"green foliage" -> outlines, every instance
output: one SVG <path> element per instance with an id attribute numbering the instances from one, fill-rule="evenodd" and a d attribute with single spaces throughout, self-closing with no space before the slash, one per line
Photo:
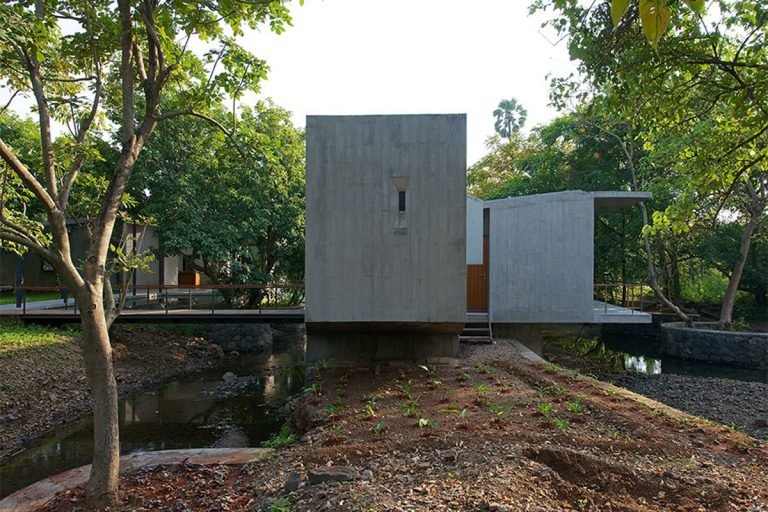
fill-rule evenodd
<path id="1" fill-rule="evenodd" d="M 14 321 L 2 321 L 0 324 L 0 358 L 7 357 L 20 350 L 48 347 L 52 347 L 72 342 L 73 338 L 72 333 L 46 327 L 34 325 L 27 325 Z"/>
<path id="2" fill-rule="evenodd" d="M 382 422 L 378 422 L 372 429 L 376 437 L 381 437 L 386 432 L 387 428 L 386 424 Z"/>
<path id="3" fill-rule="evenodd" d="M 551 419 L 554 424 L 561 430 L 565 433 L 570 425 L 570 424 L 569 420 L 564 418 L 558 418 L 552 417 Z"/>
<path id="4" fill-rule="evenodd" d="M 438 424 L 433 421 L 426 418 L 421 418 L 418 420 L 418 424 L 419 428 L 429 427 L 431 429 L 436 429 L 438 428 Z"/>
<path id="5" fill-rule="evenodd" d="M 292 126 L 288 111 L 268 103 L 260 102 L 253 108 L 244 108 L 239 120 L 239 141 L 250 157 L 245 160 L 221 132 L 199 119 L 178 119 L 163 125 L 145 151 L 145 157 L 136 169 L 141 178 L 137 183 L 144 191 L 140 210 L 159 219 L 156 231 L 166 254 L 177 254 L 191 248 L 190 260 L 198 259 L 203 262 L 200 268 L 213 283 L 228 284 L 298 282 L 303 281 L 304 177 L 304 136 Z M 263 297 L 260 290 L 248 290 L 224 297 L 230 304 L 257 305 Z"/>
<path id="6" fill-rule="evenodd" d="M 270 512 L 290 512 L 292 506 L 291 501 L 287 498 L 277 498 L 271 502 L 270 507 Z"/>
<path id="7" fill-rule="evenodd" d="M 555 405 L 550 402 L 542 402 L 538 404 L 538 410 L 541 415 L 546 418 L 550 418 L 550 415 Z"/>
<path id="8" fill-rule="evenodd" d="M 296 443 L 298 439 L 297 435 L 292 432 L 288 423 L 283 425 L 278 433 L 273 433 L 268 440 L 262 442 L 261 447 L 271 448 L 277 451 L 284 449 Z"/>
<path id="9" fill-rule="evenodd" d="M 583 415 L 586 411 L 586 407 L 581 397 L 577 397 L 573 402 L 565 402 L 565 404 L 572 413 L 579 415 Z"/>
<path id="10" fill-rule="evenodd" d="M 527 110 L 513 98 L 509 99 L 501 100 L 493 114 L 495 118 L 495 123 L 494 127 L 497 133 L 502 137 L 509 139 L 513 133 L 519 132 L 524 125 L 527 117 Z"/>

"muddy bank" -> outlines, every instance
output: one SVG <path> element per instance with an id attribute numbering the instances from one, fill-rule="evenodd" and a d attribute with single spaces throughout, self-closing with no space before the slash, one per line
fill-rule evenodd
<path id="1" fill-rule="evenodd" d="M 91 412 L 92 402 L 86 381 L 83 358 L 76 337 L 53 346 L 23 350 L 3 359 L 0 370 L 0 463 L 26 446 L 33 440 L 64 424 L 75 420 Z M 224 354 L 221 348 L 203 338 L 166 329 L 151 327 L 125 327 L 115 326 L 112 335 L 116 378 L 121 398 L 161 382 L 171 377 L 194 373 L 219 363 Z"/>

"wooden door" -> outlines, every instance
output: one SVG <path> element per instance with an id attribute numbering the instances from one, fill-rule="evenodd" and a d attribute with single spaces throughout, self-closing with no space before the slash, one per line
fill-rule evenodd
<path id="1" fill-rule="evenodd" d="M 471 312 L 484 312 L 488 311 L 488 236 L 483 236 L 483 264 L 467 264 L 467 310 Z"/>

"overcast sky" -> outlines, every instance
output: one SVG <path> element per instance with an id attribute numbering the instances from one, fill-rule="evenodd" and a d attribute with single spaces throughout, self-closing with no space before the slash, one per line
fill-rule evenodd
<path id="1" fill-rule="evenodd" d="M 528 17 L 528 0 L 306 0 L 304 7 L 294 0 L 290 4 L 295 23 L 279 36 L 266 30 L 247 33 L 242 42 L 246 48 L 267 61 L 271 69 L 258 97 L 270 97 L 279 105 L 291 111 L 297 126 L 304 127 L 306 115 L 454 113 L 466 113 L 468 118 L 468 165 L 486 154 L 485 141 L 494 131 L 492 113 L 501 99 L 516 98 L 529 111 L 525 130 L 552 119 L 558 113 L 549 106 L 547 73 L 562 77 L 576 69 L 569 60 L 565 41 L 557 42 L 551 29 L 541 29 L 542 17 Z M 17 111 L 28 115 L 32 102 L 29 97 L 13 103 Z M 8 99 L 3 89 L 0 99 Z"/>
<path id="2" fill-rule="evenodd" d="M 555 45 L 552 32 L 540 28 L 542 18 L 528 17 L 528 0 L 477 0 L 472 2 L 453 0 L 306 0 L 304 7 L 291 2 L 295 25 L 279 36 L 264 31 L 247 34 L 245 46 L 269 63 L 271 70 L 260 96 L 270 97 L 278 104 L 293 112 L 295 124 L 304 127 L 306 115 L 419 113 L 466 113 L 468 117 L 468 165 L 485 154 L 485 139 L 494 133 L 492 113 L 501 99 L 516 97 L 528 110 L 527 128 L 550 120 L 558 113 L 548 105 L 548 72 L 560 77 L 571 72 L 575 66 L 569 61 L 565 41 Z"/>

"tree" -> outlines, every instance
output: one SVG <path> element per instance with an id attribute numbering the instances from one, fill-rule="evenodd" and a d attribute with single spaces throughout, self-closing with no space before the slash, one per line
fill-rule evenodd
<path id="1" fill-rule="evenodd" d="M 156 0 L 118 0 L 116 4 L 105 0 L 15 1 L 0 4 L 0 82 L 10 93 L 10 103 L 20 94 L 31 94 L 35 104 L 40 141 L 36 159 L 30 159 L 0 138 L 0 157 L 20 185 L 36 197 L 47 225 L 7 204 L 0 218 L 0 237 L 43 258 L 50 263 L 80 305 L 83 349 L 88 384 L 94 399 L 94 459 L 87 490 L 89 505 L 105 506 L 118 502 L 119 452 L 117 397 L 108 330 L 118 311 L 105 305 L 105 280 L 107 276 L 109 248 L 118 213 L 136 162 L 158 123 L 187 114 L 209 119 L 205 110 L 228 97 L 236 101 L 245 91 L 257 88 L 266 71 L 266 64 L 238 45 L 234 39 L 244 28 L 266 23 L 278 33 L 291 21 L 283 0 L 244 2 L 160 2 Z M 119 155 L 100 193 L 99 212 L 94 221 L 84 266 L 79 270 L 71 256 L 67 220 L 73 216 L 71 201 L 77 189 L 88 181 L 83 164 L 98 138 L 97 130 L 105 121 L 108 113 L 119 132 L 116 145 Z M 70 132 L 54 144 L 53 123 L 68 125 Z M 192 39 L 195 47 L 208 48 L 202 56 L 189 51 Z"/>
<path id="2" fill-rule="evenodd" d="M 676 12 L 675 23 L 653 51 L 641 43 L 644 36 L 633 21 L 639 16 L 644 26 L 644 9 L 653 3 L 661 16 L 678 8 L 663 1 L 640 0 L 638 11 L 630 7 L 611 17 L 611 7 L 629 2 L 599 2 L 584 8 L 575 0 L 554 3 L 555 15 L 550 24 L 559 32 L 568 35 L 570 55 L 579 61 L 579 81 L 570 78 L 553 80 L 553 99 L 563 106 L 567 98 L 575 98 L 584 103 L 598 101 L 612 122 L 628 123 L 636 138 L 623 140 L 623 145 L 640 145 L 650 156 L 641 163 L 647 183 L 661 178 L 676 190 L 675 201 L 662 211 L 653 213 L 651 230 L 681 233 L 723 222 L 736 222 L 742 227 L 740 257 L 734 264 L 718 322 L 724 329 L 730 326 L 735 296 L 748 257 L 751 240 L 765 217 L 768 180 L 768 65 L 768 50 L 764 44 L 768 19 L 768 7 L 758 2 L 719 2 L 717 15 L 702 17 L 697 12 L 700 2 L 689 2 L 695 10 L 683 9 Z M 536 2 L 533 9 L 550 7 L 548 2 Z"/>
<path id="3" fill-rule="evenodd" d="M 501 137 L 509 139 L 524 126 L 527 116 L 527 110 L 513 98 L 508 100 L 501 100 L 498 106 L 494 111 L 493 114 L 496 119 L 495 124 L 495 130 Z"/>
<path id="4" fill-rule="evenodd" d="M 202 120 L 193 118 L 177 119 L 160 128 L 136 169 L 138 175 L 147 178 L 138 180 L 137 186 L 143 188 L 134 192 L 143 196 L 139 210 L 159 220 L 155 230 L 164 253 L 174 255 L 191 249 L 191 259 L 203 262 L 199 268 L 213 284 L 229 284 L 294 282 L 303 280 L 304 180 L 304 135 L 293 126 L 288 112 L 269 103 L 259 102 L 255 107 L 244 109 L 239 120 L 239 142 L 251 157 L 245 162 L 222 133 Z M 225 293 L 225 298 L 230 304 L 239 298 L 245 300 L 248 308 L 258 304 L 262 298 L 260 290 L 251 290 L 246 293 Z M 300 268 L 288 268 L 288 262 L 295 253 L 302 254 Z"/>

